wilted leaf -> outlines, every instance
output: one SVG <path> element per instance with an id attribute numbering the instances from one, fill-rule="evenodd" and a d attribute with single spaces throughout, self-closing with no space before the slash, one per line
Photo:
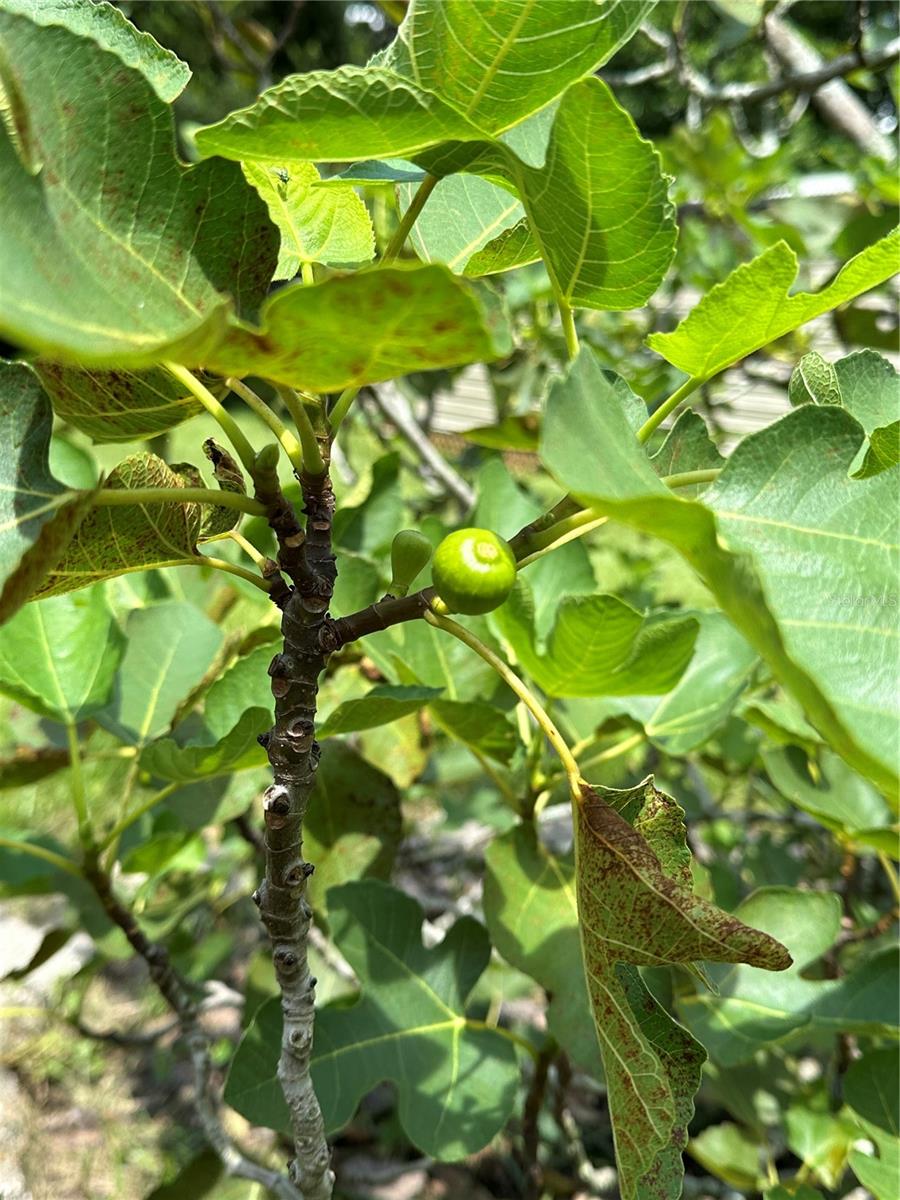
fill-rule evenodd
<path id="1" fill-rule="evenodd" d="M 678 1196 L 682 1171 L 681 1158 L 704 1057 L 703 1050 L 646 990 L 636 967 L 703 961 L 750 962 L 769 971 L 785 970 L 791 957 L 778 942 L 693 894 L 682 810 L 649 779 L 632 789 L 617 791 L 584 787 L 575 815 L 577 889 L 586 974 L 603 1059 L 623 1198 L 635 1200 L 651 1182 L 658 1195 Z"/>

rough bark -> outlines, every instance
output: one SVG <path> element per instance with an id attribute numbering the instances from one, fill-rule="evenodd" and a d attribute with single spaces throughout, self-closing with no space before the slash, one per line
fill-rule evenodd
<path id="1" fill-rule="evenodd" d="M 334 1181 L 321 1111 L 312 1084 L 309 1067 L 312 1048 L 316 982 L 308 967 L 307 946 L 312 913 L 305 895 L 307 881 L 314 868 L 302 857 L 302 827 L 318 764 L 319 748 L 314 736 L 318 680 L 327 656 L 319 638 L 336 578 L 331 536 L 334 501 L 328 474 L 301 478 L 307 527 L 304 536 L 289 528 L 276 529 L 282 550 L 280 564 L 295 584 L 282 609 L 283 648 L 272 660 L 269 670 L 275 702 L 275 724 L 264 740 L 275 779 L 264 795 L 266 876 L 254 896 L 272 944 L 273 958 L 282 998 L 283 1034 L 278 1076 L 291 1116 L 295 1153 L 288 1174 L 307 1200 L 330 1200 Z"/>

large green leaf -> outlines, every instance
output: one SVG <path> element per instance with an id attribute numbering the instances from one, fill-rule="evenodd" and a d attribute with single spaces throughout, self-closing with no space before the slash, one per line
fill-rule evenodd
<path id="1" fill-rule="evenodd" d="M 781 944 L 693 894 L 682 810 L 649 779 L 625 792 L 584 787 L 575 811 L 576 881 L 585 970 L 605 1071 L 622 1197 L 627 1200 L 650 1194 L 675 1199 L 680 1193 L 683 1151 L 704 1055 L 703 1050 L 648 992 L 636 968 L 696 961 L 750 962 L 769 971 L 785 970 L 791 958 Z"/>
<path id="2" fill-rule="evenodd" d="M 852 1149 L 849 1158 L 850 1165 L 860 1181 L 877 1200 L 895 1200 L 897 1180 L 900 1175 L 900 1139 L 883 1135 L 877 1130 L 866 1130 L 873 1134 L 873 1140 L 878 1150 L 878 1156 L 870 1155 L 865 1149 Z"/>
<path id="3" fill-rule="evenodd" d="M 222 642 L 222 631 L 197 608 L 186 602 L 169 601 L 131 611 L 125 629 L 127 647 L 117 674 L 115 690 L 110 705 L 97 716 L 101 723 L 130 744 L 143 746 L 167 731 L 182 699 L 202 680 Z"/>
<path id="4" fill-rule="evenodd" d="M 95 588 L 76 597 L 61 597 L 26 606 L 0 628 L 0 690 L 41 714 L 60 721 L 75 721 L 91 715 L 108 701 L 123 649 L 124 639 L 108 608 L 102 588 Z"/>
<path id="5" fill-rule="evenodd" d="M 57 415 L 98 442 L 132 441 L 154 437 L 171 429 L 202 410 L 200 403 L 168 372 L 160 368 L 142 372 L 123 370 L 102 371 L 82 369 L 40 358 L 34 366 Z"/>
<path id="6" fill-rule="evenodd" d="M 713 288 L 672 333 L 654 333 L 647 338 L 648 345 L 680 369 L 695 377 L 707 378 L 803 324 L 887 280 L 900 269 L 900 230 L 896 230 L 850 260 L 831 284 L 817 293 L 789 293 L 797 272 L 797 257 L 787 244 L 781 241 L 747 264 L 740 265 L 723 283 Z"/>
<path id="7" fill-rule="evenodd" d="M 619 599 L 611 595 L 567 596 L 559 603 L 556 620 L 543 654 L 536 646 L 530 590 L 520 579 L 512 596 L 495 616 L 498 624 L 510 642 L 522 667 L 550 696 L 647 695 L 667 692 L 677 683 L 691 659 L 699 625 L 693 617 L 645 617 Z"/>
<path id="8" fill-rule="evenodd" d="M 112 52 L 128 66 L 141 72 L 152 86 L 161 100 L 172 103 L 183 90 L 191 76 L 190 68 L 173 53 L 159 45 L 150 34 L 138 30 L 114 4 L 96 3 L 91 0 L 0 0 L 0 10 L 21 14 L 40 25 L 61 25 L 76 34 L 88 37 L 105 50 Z"/>
<path id="9" fill-rule="evenodd" d="M 331 742 L 323 747 L 314 791 L 304 823 L 304 854 L 317 867 L 308 885 L 311 902 L 318 911 L 324 911 L 326 895 L 331 888 L 362 877 L 387 879 L 402 835 L 400 795 L 392 779 L 365 759 L 347 744 Z"/>
<path id="10" fill-rule="evenodd" d="M 560 292 L 571 305 L 614 310 L 638 307 L 657 289 L 675 252 L 676 226 L 659 155 L 652 144 L 641 138 L 633 121 L 602 80 L 593 77 L 569 87 L 555 112 L 544 164 L 532 165 L 507 144 L 497 142 L 469 143 L 416 156 L 437 175 L 457 170 L 503 178 L 518 191 L 527 215 L 529 229 Z"/>
<path id="11" fill-rule="evenodd" d="M 372 728 L 389 723 L 419 710 L 432 699 L 441 693 L 441 689 L 416 686 L 379 685 L 373 688 L 364 696 L 342 702 L 326 719 L 317 730 L 317 736 L 320 740 L 336 735 Z"/>
<path id="12" fill-rule="evenodd" d="M 900 1137 L 900 1098 L 896 1085 L 900 1072 L 900 1048 L 895 1046 L 890 1048 L 871 1050 L 851 1064 L 845 1079 L 844 1097 L 846 1102 L 859 1116 L 895 1137 Z"/>
<path id="13" fill-rule="evenodd" d="M 0 622 L 7 620 L 38 588 L 55 560 L 62 554 L 92 501 L 90 492 L 80 493 L 67 488 L 52 475 L 48 466 L 53 414 L 46 396 L 32 370 L 24 364 L 0 361 L 0 586 Z"/>
<path id="14" fill-rule="evenodd" d="M 760 1050 L 799 1045 L 820 1034 L 896 1035 L 898 1005 L 898 949 L 883 950 L 838 979 L 803 979 L 806 969 L 831 948 L 840 931 L 841 907 L 838 895 L 771 886 L 757 891 L 736 910 L 736 915 L 784 942 L 796 960 L 791 968 L 776 977 L 749 964 L 709 970 L 719 994 L 704 992 L 682 997 L 678 1005 L 681 1016 L 716 1061 L 726 1066 L 748 1061 Z"/>
<path id="15" fill-rule="evenodd" d="M 889 471 L 868 480 L 852 480 L 847 474 L 863 436 L 862 428 L 841 408 L 806 405 L 742 442 L 701 502 L 678 499 L 660 483 L 619 406 L 597 403 L 604 379 L 590 352 L 583 350 L 567 377 L 552 388 L 542 434 L 542 458 L 561 483 L 600 511 L 672 543 L 696 569 L 731 621 L 803 706 L 810 721 L 852 766 L 895 795 L 894 771 L 897 759 L 896 610 L 886 603 L 867 605 L 865 623 L 847 619 L 846 601 L 858 596 L 889 597 L 895 588 L 897 515 L 894 481 Z"/>
<path id="16" fill-rule="evenodd" d="M 476 753 L 506 764 L 510 762 L 519 743 L 516 733 L 506 714 L 497 707 L 477 700 L 462 701 L 441 699 L 432 701 L 428 710 L 435 723 L 452 737 L 466 745 Z"/>
<path id="17" fill-rule="evenodd" d="M 374 234 L 372 224 L 365 205 L 352 186 L 335 184 L 326 188 L 315 187 L 321 177 L 312 163 L 292 164 L 290 169 L 247 163 L 243 168 L 245 176 L 266 202 L 270 216 L 281 234 L 281 246 L 275 279 L 293 279 L 303 263 L 320 263 L 332 266 L 348 266 L 368 262 L 374 257 Z"/>
<path id="18" fill-rule="evenodd" d="M 414 0 L 395 40 L 379 59 L 383 64 L 447 101 L 482 129 L 495 133 L 512 126 L 543 107 L 573 81 L 594 71 L 631 37 L 653 7 L 656 0 L 615 0 L 599 5 L 590 0 L 505 0 L 501 3 L 473 4 L 465 0 Z"/>
<path id="19" fill-rule="evenodd" d="M 415 371 L 456 365 L 504 356 L 511 348 L 508 328 L 493 298 L 486 292 L 478 293 L 440 265 L 416 267 L 397 265 L 329 279 L 313 286 L 296 285 L 281 290 L 268 301 L 261 314 L 261 331 L 245 326 L 233 330 L 226 341 L 207 355 L 207 366 L 224 374 L 254 372 L 288 385 L 318 393 L 376 382 Z"/>
<path id="20" fill-rule="evenodd" d="M 511 964 L 531 977 L 550 995 L 547 1017 L 549 1031 L 579 1066 L 596 1077 L 602 1074 L 597 1034 L 594 1027 L 583 964 L 575 885 L 575 867 L 572 855 L 558 856 L 539 843 L 533 825 L 521 824 L 492 841 L 485 854 L 484 903 L 485 918 L 494 948 Z"/>
<path id="21" fill-rule="evenodd" d="M 140 757 L 141 766 L 152 774 L 165 779 L 185 783 L 228 774 L 234 771 L 265 764 L 267 756 L 256 738 L 271 724 L 271 712 L 264 708 L 255 707 L 248 709 L 230 731 L 214 744 L 179 743 L 175 738 L 162 738 L 144 747 Z"/>
<path id="22" fill-rule="evenodd" d="M 209 506 L 192 503 L 180 504 L 168 502 L 143 505 L 136 504 L 95 507 L 87 513 L 38 590 L 38 596 L 60 594 L 141 567 L 147 568 L 192 558 L 202 565 L 202 557 L 196 553 L 196 543 L 201 534 L 205 512 L 211 511 Z M 196 481 L 174 471 L 155 455 L 143 453 L 127 457 L 116 467 L 104 484 L 104 489 L 122 489 L 152 487 L 178 489 Z"/>
<path id="23" fill-rule="evenodd" d="M 407 1137 L 422 1151 L 441 1159 L 459 1158 L 482 1149 L 505 1123 L 514 1105 L 519 1077 L 514 1047 L 501 1033 L 465 1016 L 467 997 L 488 963 L 491 949 L 484 928 L 470 918 L 460 918 L 437 947 L 425 950 L 421 938 L 422 910 L 413 899 L 379 882 L 350 883 L 329 892 L 329 917 L 337 944 L 359 978 L 363 994 L 353 1006 L 329 1005 L 317 1014 L 312 1066 L 313 1080 L 328 1131 L 337 1129 L 350 1120 L 359 1101 L 378 1083 L 390 1079 L 397 1089 L 399 1119 Z M 284 1129 L 289 1117 L 275 1075 L 281 1037 L 280 1001 L 268 1000 L 258 1011 L 233 1060 L 225 1091 L 226 1101 L 255 1123 Z"/>
<path id="24" fill-rule="evenodd" d="M 0 183 L 7 205 L 0 235 L 0 271 L 4 280 L 0 310 L 0 331 L 15 342 L 60 358 L 92 365 L 139 366 L 190 352 L 197 362 L 223 331 L 233 303 L 250 314 L 262 298 L 274 268 L 277 235 L 260 200 L 235 166 L 216 161 L 187 169 L 175 159 L 171 114 L 144 78 L 115 55 L 57 25 L 40 26 L 25 17 L 0 11 L 0 29 L 5 49 L 2 79 L 15 132 L 0 123 Z"/>
<path id="25" fill-rule="evenodd" d="M 263 644 L 237 659 L 231 666 L 214 681 L 204 697 L 204 724 L 213 736 L 220 740 L 237 723 L 248 707 L 264 707 L 271 711 L 273 703 L 270 678 L 268 671 L 275 649 L 272 645 Z"/>
<path id="26" fill-rule="evenodd" d="M 391 70 L 375 67 L 344 66 L 332 71 L 317 71 L 291 76 L 262 94 L 252 106 L 233 113 L 218 123 L 196 131 L 196 144 L 202 154 L 290 168 L 292 164 L 305 161 L 351 162 L 362 159 L 405 157 L 452 139 L 473 139 L 482 131 L 437 96 Z"/>

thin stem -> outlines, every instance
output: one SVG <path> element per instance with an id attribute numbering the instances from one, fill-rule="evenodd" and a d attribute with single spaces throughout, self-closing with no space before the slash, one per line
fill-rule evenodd
<path id="1" fill-rule="evenodd" d="M 394 234 L 384 252 L 381 262 L 385 265 L 393 261 L 401 251 L 412 228 L 430 194 L 438 182 L 437 176 L 427 175 L 419 185 Z"/>
<path id="2" fill-rule="evenodd" d="M 625 753 L 639 745 L 645 738 L 644 732 L 640 731 L 629 736 L 603 751 L 588 760 L 592 764 L 611 760 Z M 594 744 L 596 738 L 592 736 L 575 744 L 572 748 L 572 753 L 576 758 L 580 758 L 584 752 Z"/>
<path id="3" fill-rule="evenodd" d="M 301 398 L 293 389 L 279 386 L 277 390 L 291 415 L 297 429 L 302 449 L 303 468 L 310 476 L 322 476 L 326 468 L 311 419 Z"/>
<path id="4" fill-rule="evenodd" d="M 350 408 L 351 404 L 360 391 L 360 387 L 349 387 L 342 392 L 332 407 L 329 417 L 329 424 L 332 434 L 335 434 Z"/>
<path id="5" fill-rule="evenodd" d="M 316 281 L 313 263 L 305 261 L 301 263 L 301 277 L 304 285 L 309 286 L 314 285 Z"/>
<path id="6" fill-rule="evenodd" d="M 207 566 L 241 578 L 257 587 L 268 595 L 272 589 L 270 583 L 262 579 L 251 571 L 221 559 L 199 554 L 193 557 L 160 561 L 152 564 L 154 569 L 188 566 Z M 118 575 L 147 570 L 147 565 L 136 565 L 123 568 L 117 568 Z"/>
<path id="7" fill-rule="evenodd" d="M 687 379 L 677 390 L 656 409 L 638 431 L 637 438 L 640 443 L 645 443 L 656 429 L 676 407 L 706 381 L 705 377 L 700 376 L 696 377 L 692 376 Z"/>
<path id="8" fill-rule="evenodd" d="M 570 360 L 578 356 L 579 345 L 573 311 L 567 300 L 557 291 L 556 298 L 561 318 L 568 356 Z"/>
<path id="9" fill-rule="evenodd" d="M 251 542 L 236 530 L 229 530 L 224 536 L 233 541 L 255 564 L 261 571 L 265 570 L 268 560 Z"/>
<path id="10" fill-rule="evenodd" d="M 264 421 L 275 435 L 285 452 L 295 471 L 299 473 L 303 468 L 303 454 L 301 446 L 297 439 L 272 410 L 251 388 L 238 379 L 229 378 L 225 381 L 228 388 L 241 398 L 260 419 Z"/>
<path id="11" fill-rule="evenodd" d="M 252 446 L 235 421 L 216 397 L 188 370 L 179 364 L 166 361 L 163 366 L 202 404 L 218 423 L 228 438 L 246 470 L 252 477 L 255 460 L 255 453 Z"/>
<path id="12" fill-rule="evenodd" d="M 173 782 L 154 793 L 121 819 L 107 835 L 100 842 L 99 849 L 101 853 L 118 840 L 121 835 L 144 815 L 183 785 L 177 782 Z"/>
<path id="13" fill-rule="evenodd" d="M 716 468 L 678 473 L 663 477 L 662 482 L 670 488 L 674 489 L 712 482 L 721 474 L 721 468 Z"/>
<path id="14" fill-rule="evenodd" d="M 878 851 L 877 854 L 878 859 L 888 879 L 889 885 L 897 905 L 900 906 L 900 881 L 896 872 L 888 856 L 882 851 Z"/>
<path id="15" fill-rule="evenodd" d="M 557 523 L 547 530 L 533 536 L 529 544 L 536 547 L 533 551 L 518 561 L 518 569 L 524 568 L 553 550 L 579 537 L 583 536 L 606 523 L 608 518 L 591 509 L 585 509 Z"/>
<path id="16" fill-rule="evenodd" d="M 66 731 L 70 762 L 70 791 L 77 818 L 79 839 L 84 849 L 91 849 L 94 841 L 87 804 L 78 731 L 76 722 L 70 719 L 66 723 Z"/>
<path id="17" fill-rule="evenodd" d="M 575 797 L 580 796 L 581 775 L 577 764 L 565 740 L 545 709 L 526 685 L 499 656 L 466 628 L 449 618 L 430 611 L 425 612 L 425 620 L 433 626 L 444 630 L 468 646 L 492 667 L 530 711 L 560 759 Z"/>
<path id="18" fill-rule="evenodd" d="M 117 506 L 162 503 L 202 503 L 235 509 L 253 516 L 265 515 L 265 507 L 257 501 L 240 493 L 195 487 L 178 488 L 108 488 L 100 490 L 91 503 L 95 506 Z"/>
<path id="19" fill-rule="evenodd" d="M 82 878 L 82 873 L 77 864 L 72 860 L 36 844 L 0 836 L 0 847 L 11 850 L 18 851 L 35 858 L 40 859 L 77 878 Z"/>
<path id="20" fill-rule="evenodd" d="M 539 1052 L 533 1044 L 526 1038 L 498 1024 L 491 1024 L 482 1020 L 470 1018 L 462 1018 L 463 1022 L 467 1028 L 480 1031 L 489 1030 L 503 1037 L 528 1053 L 533 1059 L 537 1060 Z"/>

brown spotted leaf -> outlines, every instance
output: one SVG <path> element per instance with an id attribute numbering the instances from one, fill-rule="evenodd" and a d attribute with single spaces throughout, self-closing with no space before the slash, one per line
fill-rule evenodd
<path id="1" fill-rule="evenodd" d="M 578 904 L 587 981 L 604 1064 L 619 1172 L 619 1187 L 624 1200 L 675 1200 L 680 1195 L 682 1174 L 681 1158 L 705 1052 L 648 992 L 636 968 L 702 961 L 744 962 L 771 970 L 784 970 L 792 960 L 782 945 L 693 894 L 682 811 L 672 799 L 655 788 L 650 777 L 634 788 L 622 791 L 584 786 L 575 817 Z"/>
<path id="2" fill-rule="evenodd" d="M 60 594 L 139 568 L 151 568 L 195 558 L 203 562 L 195 550 L 208 506 L 191 503 L 180 504 L 162 503 L 94 507 L 83 519 L 64 554 L 38 590 L 38 597 Z M 196 485 L 197 476 L 178 473 L 152 453 L 141 453 L 124 459 L 110 475 L 104 489 L 177 488 Z"/>

